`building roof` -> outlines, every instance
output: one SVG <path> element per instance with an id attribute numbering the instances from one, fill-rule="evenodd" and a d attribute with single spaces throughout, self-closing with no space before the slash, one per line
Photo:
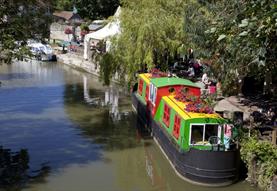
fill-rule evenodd
<path id="1" fill-rule="evenodd" d="M 160 78 L 151 78 L 151 83 L 155 85 L 156 87 L 160 87 L 176 85 L 183 85 L 197 88 L 201 88 L 194 83 L 189 80 L 180 78 L 172 77 L 162 77 Z"/>
<path id="2" fill-rule="evenodd" d="M 54 16 L 62 18 L 68 21 L 74 17 L 74 19 L 82 20 L 82 18 L 77 14 L 75 14 L 71 11 L 55 11 L 53 14 Z"/>
<path id="3" fill-rule="evenodd" d="M 56 11 L 52 14 L 55 16 L 63 18 L 67 20 L 68 20 L 73 16 L 73 12 L 71 11 Z"/>

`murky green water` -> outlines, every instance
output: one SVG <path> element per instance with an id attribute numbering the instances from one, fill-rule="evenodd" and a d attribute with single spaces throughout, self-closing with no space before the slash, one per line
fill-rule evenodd
<path id="1" fill-rule="evenodd" d="M 231 186 L 222 188 L 207 188 L 192 185 L 182 180 L 176 175 L 159 149 L 151 139 L 142 139 L 136 129 L 137 125 L 137 119 L 131 109 L 130 97 L 126 96 L 118 87 L 103 87 L 98 79 L 60 64 L 34 62 L 0 66 L 0 80 L 2 84 L 0 88 L 0 190 L 53 191 L 103 191 L 142 191 L 155 190 L 159 191 L 168 190 L 176 191 L 180 190 L 185 191 L 202 190 L 207 191 L 218 190 L 235 191 L 242 190 L 251 191 L 256 190 L 245 182 L 240 182 Z"/>

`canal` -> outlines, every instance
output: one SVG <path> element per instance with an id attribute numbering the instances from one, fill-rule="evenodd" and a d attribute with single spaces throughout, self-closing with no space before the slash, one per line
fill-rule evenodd
<path id="1" fill-rule="evenodd" d="M 236 191 L 240 190 L 249 191 L 256 190 L 243 180 L 231 186 L 222 188 L 209 188 L 192 185 L 184 181 L 177 176 L 153 140 L 141 137 L 137 130 L 138 124 L 136 116 L 132 111 L 130 99 L 120 88 L 115 86 L 107 87 L 102 86 L 97 77 L 76 70 L 62 64 L 29 62 L 30 63 L 17 63 L 10 65 L 0 65 L 0 79 L 1 83 L 0 92 L 0 190 L 49 191 L 90 191 L 94 190 L 101 191 L 146 191 L 151 190 L 164 191 L 168 190 L 177 191 L 212 191 L 217 190 Z"/>

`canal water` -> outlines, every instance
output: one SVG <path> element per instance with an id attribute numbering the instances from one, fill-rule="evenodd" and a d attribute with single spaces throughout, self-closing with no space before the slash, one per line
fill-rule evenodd
<path id="1" fill-rule="evenodd" d="M 240 190 L 249 191 L 256 190 L 243 180 L 229 187 L 219 188 L 209 188 L 192 185 L 179 178 L 174 172 L 166 159 L 152 139 L 141 137 L 137 130 L 138 124 L 136 115 L 132 111 L 130 99 L 120 88 L 115 86 L 107 87 L 102 86 L 97 77 L 76 70 L 62 64 L 29 62 L 30 63 L 17 63 L 10 65 L 0 65 L 0 79 L 1 83 L 0 92 L 0 190 L 49 191 L 145 191 L 153 190 L 162 191 L 212 191 L 216 190 L 236 191 Z"/>

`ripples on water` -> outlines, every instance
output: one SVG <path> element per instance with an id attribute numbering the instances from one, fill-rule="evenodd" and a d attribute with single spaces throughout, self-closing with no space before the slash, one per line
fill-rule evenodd
<path id="1" fill-rule="evenodd" d="M 33 62 L 35 63 L 18 63 L 11 65 L 0 65 L 0 80 L 3 84 L 0 88 L 0 190 L 50 190 L 57 191 L 80 190 L 191 190 L 253 190 L 248 184 L 242 182 L 229 187 L 219 189 L 198 187 L 187 183 L 177 177 L 160 151 L 151 139 L 142 138 L 136 127 L 139 126 L 136 116 L 131 112 L 130 97 L 126 96 L 117 86 L 105 87 L 95 78 L 90 75 L 59 64 Z"/>

